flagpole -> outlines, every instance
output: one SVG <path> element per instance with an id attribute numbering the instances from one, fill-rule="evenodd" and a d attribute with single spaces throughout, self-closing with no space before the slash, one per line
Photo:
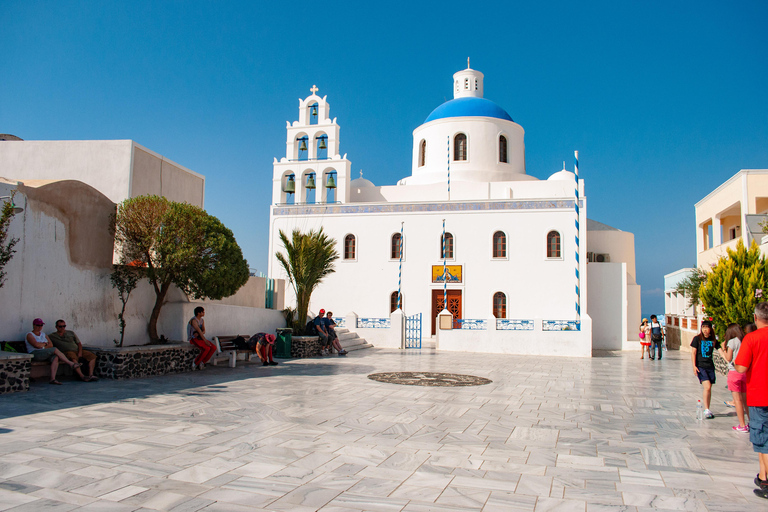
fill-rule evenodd
<path id="1" fill-rule="evenodd" d="M 447 184 L 448 200 L 450 201 L 451 182 L 450 177 L 450 163 L 451 159 L 450 148 L 450 136 L 448 136 L 447 139 L 447 157 L 448 155 L 447 162 Z"/>
<path id="2" fill-rule="evenodd" d="M 580 320 L 580 242 L 579 238 L 580 232 L 580 224 L 579 220 L 580 216 L 579 207 L 579 172 L 578 151 L 574 151 L 574 163 L 575 185 L 575 228 L 576 232 L 575 239 L 575 270 L 576 284 L 575 288 L 576 296 L 575 308 L 576 310 L 577 320 Z"/>
<path id="3" fill-rule="evenodd" d="M 445 223 L 445 219 L 443 219 L 443 231 L 442 240 L 444 267 L 443 271 L 444 291 L 444 309 L 447 310 L 447 270 L 446 259 L 447 255 L 446 246 Z"/>
<path id="4" fill-rule="evenodd" d="M 397 305 L 398 309 L 402 309 L 401 291 L 402 269 L 402 265 L 403 253 L 402 249 L 403 243 L 403 228 L 404 222 L 401 222 L 400 238 L 399 245 L 399 271 L 398 286 Z"/>

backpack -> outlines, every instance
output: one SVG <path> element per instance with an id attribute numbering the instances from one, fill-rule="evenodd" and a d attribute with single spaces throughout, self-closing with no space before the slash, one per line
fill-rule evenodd
<path id="1" fill-rule="evenodd" d="M 309 321 L 308 321 L 305 328 L 305 335 L 310 336 L 317 336 L 318 334 L 316 327 L 314 323 L 314 319 Z"/>
<path id="2" fill-rule="evenodd" d="M 247 350 L 250 348 L 249 347 L 246 341 L 242 336 L 238 335 L 232 342 L 238 350 Z"/>

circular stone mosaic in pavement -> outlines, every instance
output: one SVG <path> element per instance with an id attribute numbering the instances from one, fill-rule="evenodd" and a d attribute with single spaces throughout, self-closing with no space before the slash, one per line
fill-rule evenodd
<path id="1" fill-rule="evenodd" d="M 381 382 L 404 385 L 451 387 L 485 385 L 491 383 L 491 380 L 471 375 L 452 374 L 448 373 L 418 372 L 393 372 L 389 373 L 377 373 L 368 375 L 369 379 Z"/>

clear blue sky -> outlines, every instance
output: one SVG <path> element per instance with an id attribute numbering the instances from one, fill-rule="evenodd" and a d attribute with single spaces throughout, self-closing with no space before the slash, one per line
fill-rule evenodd
<path id="1" fill-rule="evenodd" d="M 252 268 L 266 271 L 270 184 L 273 158 L 285 155 L 285 121 L 298 119 L 298 103 L 316 83 L 341 126 L 341 151 L 377 185 L 393 184 L 410 173 L 412 132 L 434 108 L 452 96 L 452 73 L 466 67 L 466 57 L 485 75 L 485 96 L 505 108 L 526 131 L 527 173 L 544 179 L 567 163 L 571 170 L 573 150 L 580 150 L 580 175 L 585 179 L 590 218 L 635 234 L 638 282 L 643 286 L 643 313 L 663 312 L 663 274 L 695 264 L 694 203 L 742 168 L 768 168 L 768 1 L 561 2 L 261 2 L 211 1 L 49 2 L 0 0 L 0 131 L 29 140 L 94 139 L 131 139 L 206 176 L 206 208 L 233 230 Z"/>

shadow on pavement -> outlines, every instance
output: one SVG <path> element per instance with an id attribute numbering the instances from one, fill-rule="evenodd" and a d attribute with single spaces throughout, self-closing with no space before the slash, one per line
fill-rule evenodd
<path id="1" fill-rule="evenodd" d="M 366 375 L 374 371 L 374 366 L 361 364 L 354 360 L 359 358 L 332 360 L 317 358 L 286 360 L 278 360 L 279 366 L 263 366 L 259 363 L 239 361 L 236 368 L 207 366 L 205 370 L 183 373 L 123 380 L 113 380 L 101 379 L 96 382 L 82 382 L 75 378 L 64 378 L 62 387 L 49 385 L 46 378 L 33 381 L 28 392 L 0 395 L 0 420 L 8 418 L 71 408 L 129 401 L 165 394 L 180 394 L 186 396 L 208 396 L 226 393 L 232 383 L 254 379 L 254 387 L 258 386 L 257 380 L 292 377 L 297 378 L 357 374 Z M 10 431 L 0 428 L 0 435 Z"/>

